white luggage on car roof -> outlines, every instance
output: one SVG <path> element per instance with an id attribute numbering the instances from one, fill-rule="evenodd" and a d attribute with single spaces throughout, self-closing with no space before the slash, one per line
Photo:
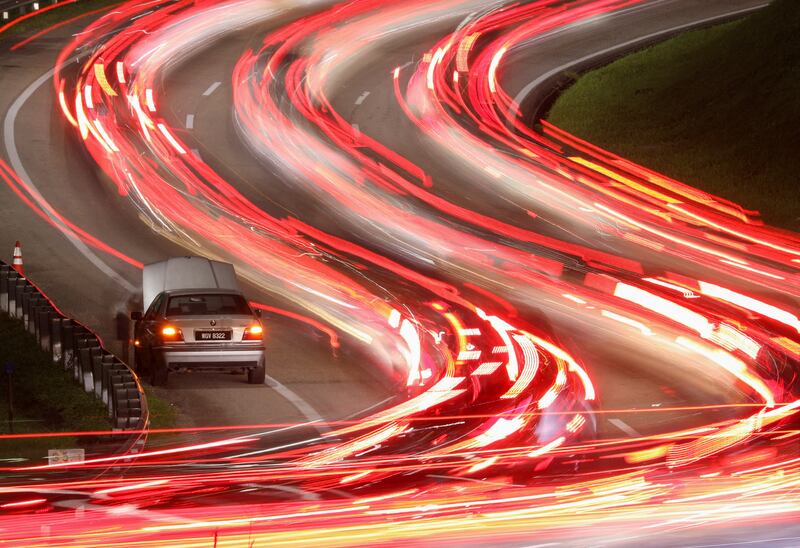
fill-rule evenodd
<path id="1" fill-rule="evenodd" d="M 161 292 L 176 289 L 218 289 L 239 290 L 233 265 L 208 259 L 203 257 L 191 256 L 187 257 L 175 257 L 168 260 L 150 264 L 144 266 L 143 279 L 143 307 L 146 311 L 152 302 Z"/>

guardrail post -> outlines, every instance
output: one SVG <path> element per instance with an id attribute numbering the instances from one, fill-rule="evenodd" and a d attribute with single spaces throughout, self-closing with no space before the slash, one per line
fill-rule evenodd
<path id="1" fill-rule="evenodd" d="M 92 390 L 93 383 L 91 379 L 91 354 L 94 349 L 100 350 L 99 341 L 92 334 L 85 334 L 76 337 L 76 363 L 73 371 L 75 380 L 88 392 Z"/>
<path id="2" fill-rule="evenodd" d="M 22 278 L 17 284 L 17 296 L 15 304 L 16 308 L 15 318 L 24 321 L 24 310 L 26 299 L 29 299 L 31 294 L 37 290 L 35 289 L 26 278 Z"/>
<path id="3" fill-rule="evenodd" d="M 9 277 L 9 307 L 8 314 L 13 318 L 19 319 L 18 310 L 21 312 L 21 306 L 22 294 L 28 283 L 26 279 L 18 275 L 15 277 Z"/>
<path id="4" fill-rule="evenodd" d="M 72 319 L 57 316 L 51 320 L 51 334 L 50 349 L 54 363 L 59 364 L 64 368 L 64 334 L 67 325 L 72 325 Z"/>
<path id="5" fill-rule="evenodd" d="M 49 351 L 50 348 L 51 318 L 55 317 L 56 311 L 50 304 L 48 300 L 45 303 L 37 307 L 35 311 L 35 334 L 43 351 Z"/>
<path id="6" fill-rule="evenodd" d="M 99 382 L 99 378 L 96 374 L 96 365 L 97 360 L 101 359 L 104 351 L 98 344 L 98 346 L 89 348 L 87 353 L 85 348 L 81 354 L 81 367 L 83 375 L 84 387 L 85 392 L 95 393 L 95 385 Z"/>
<path id="7" fill-rule="evenodd" d="M 21 304 L 22 302 L 21 310 L 20 319 L 22 319 L 24 327 L 26 331 L 30 332 L 30 327 L 28 321 L 30 308 L 33 298 L 36 293 L 35 287 L 28 290 L 26 289 L 22 295 Z"/>
<path id="8" fill-rule="evenodd" d="M 102 397 L 103 401 L 108 407 L 110 417 L 112 413 L 113 403 L 113 387 L 114 383 L 120 380 L 116 378 L 124 371 L 128 368 L 117 359 L 114 359 L 111 365 L 103 371 L 102 386 Z"/>
<path id="9" fill-rule="evenodd" d="M 73 321 L 68 323 L 62 324 L 62 337 L 61 341 L 62 347 L 62 364 L 65 370 L 73 370 L 76 360 L 75 354 L 76 350 L 75 345 L 77 335 L 81 333 L 83 328 Z"/>
<path id="10" fill-rule="evenodd" d="M 13 317 L 20 320 L 22 317 L 23 301 L 25 292 L 28 291 L 29 285 L 27 281 L 24 277 L 20 277 L 17 281 L 14 291 L 14 300 Z"/>
<path id="11" fill-rule="evenodd" d="M 138 388 L 134 378 L 129 370 L 122 370 L 117 374 L 112 377 L 111 391 L 112 409 L 112 418 L 117 418 L 123 405 L 122 401 L 128 399 L 128 390 L 133 389 L 138 394 Z"/>
<path id="12" fill-rule="evenodd" d="M 83 386 L 84 390 L 94 394 L 106 404 L 115 430 L 140 429 L 144 427 L 146 416 L 146 401 L 133 372 L 127 365 L 103 348 L 97 335 L 82 325 L 62 315 L 47 298 L 30 282 L 7 264 L 0 260 L 0 310 L 23 322 L 26 330 L 34 335 L 42 349 L 50 352 L 53 362 L 71 372 L 75 381 Z"/>
<path id="13" fill-rule="evenodd" d="M 13 270 L 10 265 L 2 264 L 0 267 L 0 310 L 8 313 L 8 288 L 7 284 L 10 274 Z"/>
<path id="14" fill-rule="evenodd" d="M 36 334 L 36 309 L 44 304 L 47 304 L 47 300 L 34 288 L 33 291 L 25 296 L 23 302 L 23 321 L 29 333 L 35 336 Z"/>
<path id="15" fill-rule="evenodd" d="M 106 374 L 106 370 L 114 363 L 114 355 L 104 352 L 93 358 L 93 366 L 92 366 L 94 386 L 94 392 L 97 398 L 103 400 L 104 385 L 104 381 Z"/>
<path id="16" fill-rule="evenodd" d="M 77 326 L 72 322 L 62 324 L 62 334 L 61 341 L 62 347 L 61 364 L 66 371 L 71 371 L 73 363 L 74 341 L 74 333 Z"/>
<path id="17" fill-rule="evenodd" d="M 114 386 L 114 405 L 113 409 L 114 429 L 123 429 L 128 428 L 138 423 L 141 417 L 141 401 L 136 382 L 132 374 L 128 371 L 121 375 L 122 378 L 120 383 Z"/>
<path id="18" fill-rule="evenodd" d="M 135 387 L 123 389 L 124 393 L 118 397 L 118 404 L 115 422 L 115 427 L 122 429 L 136 427 L 141 421 L 142 414 L 141 403 L 138 392 Z"/>

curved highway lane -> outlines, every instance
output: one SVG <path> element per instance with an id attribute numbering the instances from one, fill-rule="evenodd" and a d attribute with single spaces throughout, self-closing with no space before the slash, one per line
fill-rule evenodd
<path id="1" fill-rule="evenodd" d="M 107 178 L 91 163 L 65 120 L 58 113 L 58 95 L 52 89 L 52 74 L 61 48 L 87 25 L 82 20 L 57 29 L 6 56 L 8 70 L 1 71 L 5 163 L 23 184 L 1 184 L 3 227 L 1 243 L 13 246 L 14 240 L 21 240 L 29 273 L 67 313 L 75 315 L 101 335 L 110 347 L 123 352 L 118 315 L 126 315 L 141 299 L 141 264 L 187 253 L 185 249 L 154 233 L 107 182 Z M 241 382 L 241 376 L 217 375 L 176 375 L 169 391 L 154 388 L 155 393 L 180 409 L 178 426 L 216 426 L 342 418 L 379 403 L 393 395 L 382 378 L 363 374 L 358 358 L 332 351 L 327 333 L 291 314 L 267 312 L 271 325 L 269 337 L 274 360 L 267 366 L 275 388 L 254 389 Z M 75 237 L 62 218 L 101 240 L 105 248 L 98 250 Z M 36 194 L 46 205 L 40 215 L 20 201 L 19 188 L 26 198 Z M 246 293 L 260 302 L 268 299 L 251 286 Z M 285 312 L 288 303 L 272 301 L 274 310 Z M 297 364 L 288 370 L 283 364 L 289 362 Z M 299 355 L 294 350 L 301 347 L 307 350 Z"/>

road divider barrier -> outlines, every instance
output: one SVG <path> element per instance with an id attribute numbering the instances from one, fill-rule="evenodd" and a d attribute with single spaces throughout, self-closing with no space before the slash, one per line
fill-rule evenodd
<path id="1" fill-rule="evenodd" d="M 4 1 L 0 0 L 0 27 L 17 18 L 23 16 L 31 16 L 41 11 L 46 11 L 53 8 L 57 4 L 66 4 L 76 2 L 67 0 L 18 0 Z"/>
<path id="2" fill-rule="evenodd" d="M 140 434 L 148 425 L 148 414 L 146 398 L 140 381 L 128 365 L 104 347 L 99 337 L 88 328 L 60 312 L 50 299 L 17 268 L 17 242 L 13 266 L 0 260 L 0 310 L 23 323 L 27 331 L 35 337 L 41 349 L 49 354 L 53 361 L 69 373 L 76 383 L 105 404 L 115 431 L 133 430 Z"/>

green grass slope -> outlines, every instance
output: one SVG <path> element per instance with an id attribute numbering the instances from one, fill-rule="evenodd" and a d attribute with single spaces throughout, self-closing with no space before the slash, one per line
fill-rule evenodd
<path id="1" fill-rule="evenodd" d="M 19 22 L 10 27 L 6 32 L 0 35 L 0 39 L 5 37 L 16 38 L 23 34 L 39 31 L 63 21 L 85 14 L 95 10 L 120 4 L 123 0 L 82 0 L 72 4 L 68 4 L 34 16 Z M 48 7 L 50 4 L 46 6 L 42 2 L 42 7 Z M 0 21 L 0 27 L 5 22 Z"/>
<path id="2" fill-rule="evenodd" d="M 626 57 L 581 77 L 555 104 L 547 117 L 553 123 L 600 146 L 677 179 L 762 212 L 766 222 L 800 231 L 800 2 L 796 0 L 776 0 L 770 6 L 746 19 L 716 27 L 686 33 Z"/>
<path id="3" fill-rule="evenodd" d="M 69 432 L 107 430 L 112 427 L 105 406 L 75 383 L 64 369 L 53 363 L 48 354 L 40 349 L 35 338 L 26 331 L 20 322 L 0 313 L 0 434 L 8 434 L 12 427 L 9 423 L 8 404 L 8 382 L 12 382 L 13 415 L 13 434 L 24 434 L 65 431 Z M 46 455 L 48 448 L 69 447 L 79 446 L 80 441 L 72 437 L 50 439 L 29 438 L 0 440 L 0 458 L 24 456 L 36 458 Z M 13 363 L 13 371 L 10 377 L 6 372 L 6 363 Z"/>

